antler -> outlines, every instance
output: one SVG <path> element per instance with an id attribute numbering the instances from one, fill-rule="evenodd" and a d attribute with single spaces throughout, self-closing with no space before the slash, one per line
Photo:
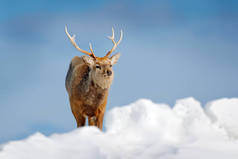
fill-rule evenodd
<path id="1" fill-rule="evenodd" d="M 80 47 L 76 44 L 75 39 L 76 36 L 74 35 L 72 36 L 68 33 L 67 26 L 65 26 L 65 31 L 68 37 L 75 48 L 81 52 L 86 54 L 94 58 L 96 58 L 96 56 L 94 54 L 91 43 L 89 43 L 90 50 L 91 52 L 86 51 L 81 49 L 82 48 L 78 48 Z"/>
<path id="2" fill-rule="evenodd" d="M 112 36 L 110 37 L 109 35 L 108 37 L 111 41 L 112 39 L 112 41 L 114 45 L 112 49 L 107 53 L 105 57 L 108 57 L 116 48 L 120 43 L 122 39 L 123 35 L 123 31 L 121 30 L 120 38 L 118 42 L 116 43 L 114 39 L 114 30 L 112 26 Z"/>

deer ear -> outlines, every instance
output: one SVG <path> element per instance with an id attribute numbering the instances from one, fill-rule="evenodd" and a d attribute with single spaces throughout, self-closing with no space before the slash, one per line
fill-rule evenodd
<path id="1" fill-rule="evenodd" d="M 111 57 L 110 56 L 111 63 L 112 65 L 116 64 L 120 56 L 120 53 L 118 53 L 116 54 Z"/>
<path id="2" fill-rule="evenodd" d="M 92 57 L 88 56 L 82 56 L 82 58 L 85 64 L 89 65 L 90 66 L 94 65 L 94 59 Z"/>

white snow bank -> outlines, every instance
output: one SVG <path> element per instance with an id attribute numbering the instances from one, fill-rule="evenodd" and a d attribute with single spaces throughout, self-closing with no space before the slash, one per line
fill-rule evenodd
<path id="1" fill-rule="evenodd" d="M 155 104 L 149 100 L 143 99 L 137 101 L 127 106 L 114 108 L 106 114 L 106 132 L 102 132 L 94 127 L 84 127 L 65 134 L 57 134 L 47 137 L 38 132 L 24 140 L 10 142 L 4 145 L 0 153 L 0 158 L 3 159 L 60 159 L 127 159 L 135 158 L 144 159 L 156 158 L 165 159 L 194 159 L 198 158 L 209 159 L 213 158 L 218 159 L 238 159 L 238 99 L 222 99 L 211 102 L 205 106 L 205 109 L 202 108 L 199 102 L 192 98 L 185 98 L 187 99 L 178 100 L 173 108 L 163 104 Z"/>
<path id="2" fill-rule="evenodd" d="M 228 136 L 232 138 L 238 138 L 238 98 L 226 99 L 228 98 L 224 98 L 208 103 L 205 108 L 205 109 L 212 122 L 225 129 Z"/>

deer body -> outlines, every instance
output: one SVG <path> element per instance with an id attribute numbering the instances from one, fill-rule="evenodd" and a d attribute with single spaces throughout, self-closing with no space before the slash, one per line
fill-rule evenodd
<path id="1" fill-rule="evenodd" d="M 87 117 L 89 125 L 93 125 L 98 127 L 102 130 L 104 113 L 106 108 L 107 100 L 109 89 L 113 79 L 113 73 L 112 66 L 116 63 L 120 56 L 120 53 L 116 54 L 111 57 L 107 57 L 111 54 L 108 54 L 104 57 L 96 57 L 92 51 L 91 44 L 90 47 L 91 53 L 85 53 L 91 56 L 80 56 L 82 57 L 75 56 L 72 60 L 70 64 L 66 78 L 66 82 L 65 83 L 67 92 L 68 92 L 71 109 L 77 123 L 77 127 L 84 126 Z M 71 37 L 68 33 L 66 28 L 66 33 L 75 47 L 78 49 L 79 48 L 74 41 L 74 37 Z M 114 32 L 112 37 L 114 39 Z M 79 50 L 82 52 L 85 50 Z M 114 42 L 113 42 L 115 44 L 119 44 Z M 112 48 L 111 52 L 114 50 Z"/>

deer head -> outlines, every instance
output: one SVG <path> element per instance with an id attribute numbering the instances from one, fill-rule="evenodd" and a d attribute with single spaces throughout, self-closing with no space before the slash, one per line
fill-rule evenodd
<path id="1" fill-rule="evenodd" d="M 121 29 L 121 33 L 120 38 L 118 42 L 115 42 L 114 31 L 113 27 L 112 29 L 112 34 L 111 38 L 110 35 L 108 38 L 113 42 L 113 46 L 111 50 L 107 52 L 107 54 L 103 57 L 98 57 L 94 54 L 91 43 L 89 43 L 90 52 L 86 51 L 82 49 L 76 44 L 75 39 L 76 36 L 75 35 L 71 36 L 68 32 L 66 25 L 65 27 L 65 31 L 68 37 L 75 48 L 81 52 L 89 56 L 82 56 L 82 58 L 85 64 L 88 65 L 91 71 L 90 72 L 90 78 L 92 78 L 93 82 L 99 86 L 104 89 L 107 88 L 109 88 L 113 79 L 113 73 L 112 66 L 117 63 L 118 60 L 120 56 L 120 53 L 118 53 L 110 57 L 111 53 L 115 50 L 121 41 L 123 36 L 123 33 Z"/>

